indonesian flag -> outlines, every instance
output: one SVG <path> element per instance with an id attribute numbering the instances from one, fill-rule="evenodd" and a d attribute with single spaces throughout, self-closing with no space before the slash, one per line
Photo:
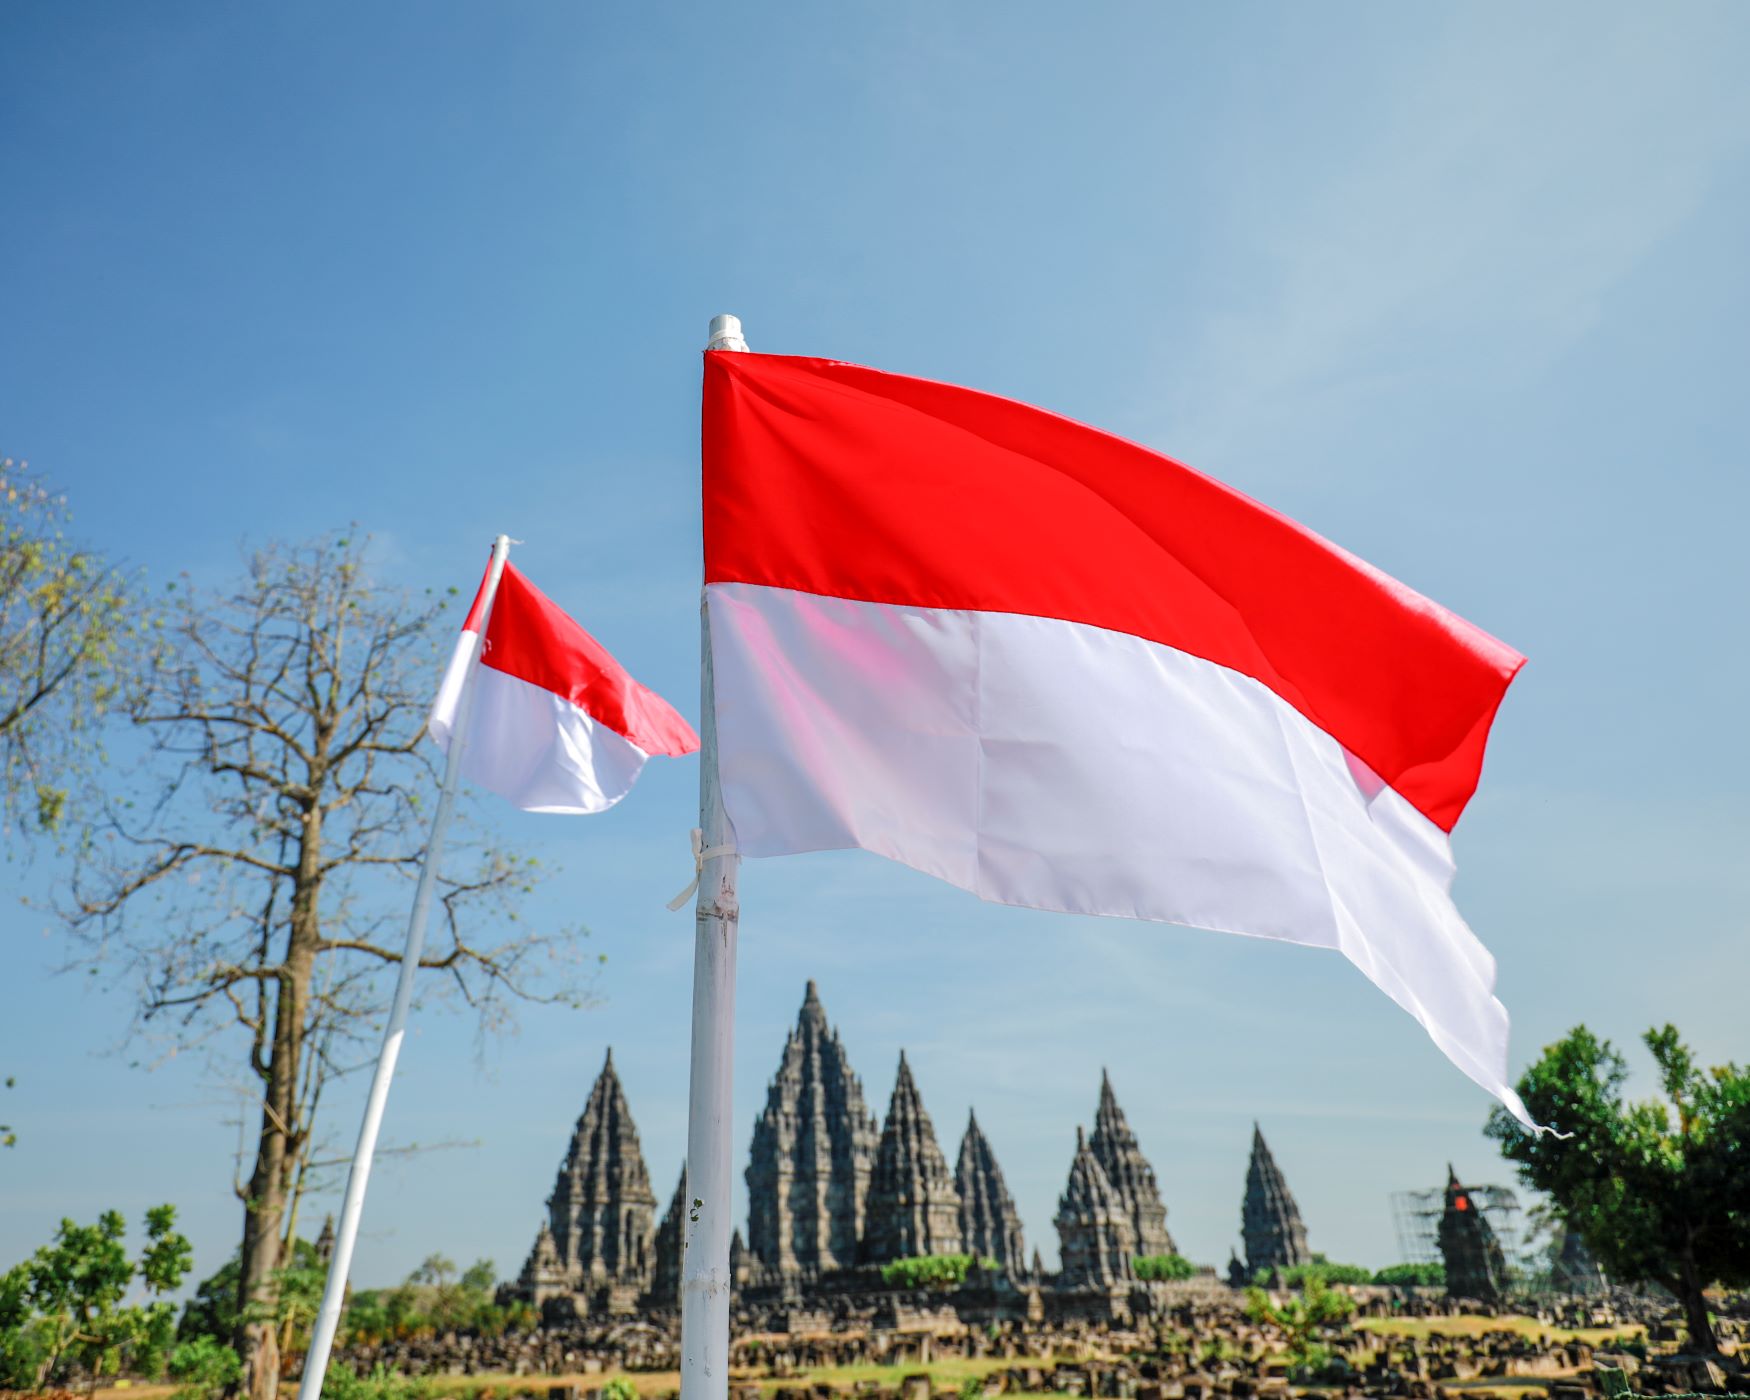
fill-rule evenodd
<path id="1" fill-rule="evenodd" d="M 1453 1062 L 1529 1124 L 1507 1080 L 1508 1014 L 1493 994 L 1495 963 L 1450 902 L 1450 832 L 1477 785 L 1490 723 L 1523 658 L 1507 645 L 1280 514 L 1165 456 L 1030 406 L 946 385 L 825 360 L 715 351 L 704 356 L 703 469 L 705 571 L 723 797 L 741 852 L 754 857 L 858 846 L 1002 904 L 1175 923 L 1338 949 L 1415 1018 Z"/>
<path id="2" fill-rule="evenodd" d="M 599 813 L 614 805 L 630 790 L 648 757 L 657 754 L 680 756 L 697 750 L 700 742 L 690 726 L 663 698 L 639 684 L 593 637 L 541 593 L 507 560 L 490 613 L 467 720 L 462 761 L 462 775 L 528 811 L 573 814 Z M 480 627 L 486 585 L 483 581 L 459 638 L 429 718 L 431 736 L 446 753 L 463 708 L 463 690 L 472 659 L 481 646 Z"/>

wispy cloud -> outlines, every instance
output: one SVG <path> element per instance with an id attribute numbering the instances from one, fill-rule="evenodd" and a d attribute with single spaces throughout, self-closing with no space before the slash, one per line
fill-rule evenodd
<path id="1" fill-rule="evenodd" d="M 1445 33 L 1381 77 L 1377 90 L 1352 94 L 1368 110 L 1368 138 L 1320 163 L 1317 184 L 1298 181 L 1286 167 L 1238 179 L 1223 231 L 1254 273 L 1226 311 L 1163 352 L 1160 378 L 1170 414 L 1150 434 L 1203 463 L 1245 455 L 1420 379 L 1491 383 L 1532 372 L 1596 326 L 1612 289 L 1656 246 L 1693 215 L 1728 160 L 1750 144 L 1750 94 L 1725 31 L 1737 22 L 1726 8 L 1688 7 L 1681 25 L 1656 8 L 1595 6 L 1578 11 L 1455 10 Z"/>

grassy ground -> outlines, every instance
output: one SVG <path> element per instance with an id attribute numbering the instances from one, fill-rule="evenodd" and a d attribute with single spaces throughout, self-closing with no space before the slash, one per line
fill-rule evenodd
<path id="1" fill-rule="evenodd" d="M 1532 1339 L 1564 1343 L 1577 1340 L 1594 1346 L 1639 1335 L 1645 1331 L 1639 1324 L 1610 1328 L 1589 1328 L 1573 1329 L 1544 1326 L 1531 1317 L 1459 1315 L 1450 1317 L 1417 1318 L 1359 1319 L 1355 1330 L 1400 1337 L 1458 1336 L 1475 1337 L 1493 1333 L 1513 1333 Z"/>

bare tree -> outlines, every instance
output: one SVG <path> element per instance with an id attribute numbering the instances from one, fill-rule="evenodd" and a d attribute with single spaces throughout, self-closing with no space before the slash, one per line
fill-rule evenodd
<path id="1" fill-rule="evenodd" d="M 94 553 L 77 548 L 65 539 L 66 504 L 20 461 L 0 457 L 0 819 L 24 830 L 58 826 L 74 779 L 92 752 L 99 720 L 117 692 L 121 668 L 131 654 L 138 615 L 127 597 L 126 580 Z"/>
<path id="2" fill-rule="evenodd" d="M 166 1038 L 178 1050 L 198 1045 L 243 1070 L 260 1108 L 251 1173 L 238 1189 L 244 1204 L 238 1342 L 250 1396 L 272 1400 L 281 1368 L 272 1317 L 274 1279 L 287 1247 L 283 1220 L 308 1151 L 322 1085 L 373 1041 L 424 841 L 427 801 L 439 781 L 421 736 L 436 678 L 442 602 L 411 599 L 372 581 L 360 543 L 332 538 L 256 553 L 238 587 L 224 595 L 184 590 L 131 710 L 151 749 L 137 796 L 112 800 L 84 836 L 68 916 L 87 960 L 121 971 L 139 993 L 139 1032 Z M 581 1002 L 584 985 L 573 936 L 519 931 L 515 903 L 533 887 L 534 865 L 487 846 L 452 841 L 443 861 L 442 922 L 422 960 L 424 988 L 470 1007 L 485 1032 L 503 1023 L 517 1000 Z"/>

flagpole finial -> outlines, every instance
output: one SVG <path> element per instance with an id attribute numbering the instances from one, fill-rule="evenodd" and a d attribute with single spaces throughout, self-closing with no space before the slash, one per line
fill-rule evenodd
<path id="1" fill-rule="evenodd" d="M 707 350 L 747 351 L 749 347 L 743 335 L 741 322 L 737 316 L 726 314 L 713 316 L 709 324 Z"/>

